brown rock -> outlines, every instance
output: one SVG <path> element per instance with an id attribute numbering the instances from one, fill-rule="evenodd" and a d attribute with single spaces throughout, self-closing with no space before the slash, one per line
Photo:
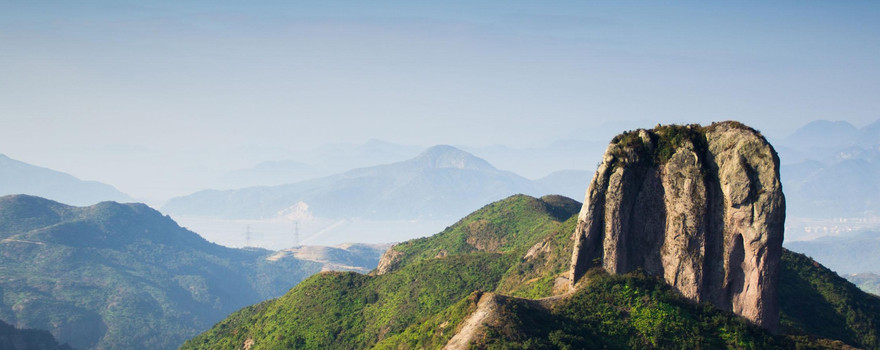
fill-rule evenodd
<path id="1" fill-rule="evenodd" d="M 575 284 L 588 268 L 600 265 L 612 273 L 624 273 L 639 269 L 662 278 L 685 296 L 696 301 L 705 301 L 745 317 L 766 328 L 774 330 L 778 327 L 779 311 L 776 294 L 785 216 L 785 203 L 779 178 L 779 161 L 771 145 L 756 131 L 736 122 L 722 122 L 708 126 L 664 126 L 622 134 L 612 141 L 587 191 L 575 234 L 575 247 L 572 259 L 571 284 Z"/>
<path id="2" fill-rule="evenodd" d="M 381 256 L 377 267 L 374 271 L 369 274 L 374 275 L 382 275 L 391 271 L 395 269 L 400 262 L 400 260 L 403 256 L 403 252 L 396 250 L 395 246 L 391 246 Z"/>

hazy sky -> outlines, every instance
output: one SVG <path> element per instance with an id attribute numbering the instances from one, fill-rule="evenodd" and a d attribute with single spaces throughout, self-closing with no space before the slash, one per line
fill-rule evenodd
<path id="1" fill-rule="evenodd" d="M 305 149 L 329 142 L 363 142 L 372 138 L 413 145 L 454 144 L 527 146 L 575 136 L 589 138 L 591 128 L 610 121 L 684 122 L 738 119 L 778 138 L 813 119 L 847 120 L 859 127 L 880 117 L 880 1 L 737 1 L 733 2 L 587 1 L 311 1 L 0 1 L 0 152 L 16 159 L 72 173 L 78 177 L 108 182 L 136 196 L 149 196 L 150 188 L 185 192 L 197 186 L 197 175 L 244 166 L 224 162 L 236 149 Z"/>

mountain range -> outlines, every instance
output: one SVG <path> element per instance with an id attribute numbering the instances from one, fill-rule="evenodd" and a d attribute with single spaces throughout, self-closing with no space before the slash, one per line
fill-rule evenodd
<path id="1" fill-rule="evenodd" d="M 327 144 L 305 151 L 283 152 L 285 159 L 274 161 L 263 161 L 251 167 L 228 171 L 221 175 L 216 182 L 217 187 L 225 189 L 259 186 L 270 186 L 286 184 L 332 175 L 353 169 L 395 162 L 412 157 L 423 151 L 423 147 L 396 144 L 378 140 L 370 140 L 362 144 L 342 143 Z M 265 156 L 264 152 L 257 150 L 253 153 Z"/>
<path id="2" fill-rule="evenodd" d="M 25 194 L 38 196 L 76 205 L 91 205 L 103 201 L 116 201 L 123 202 L 132 201 L 132 198 L 109 185 L 94 181 L 83 181 L 69 174 L 25 163 L 0 154 L 0 196 L 12 194 Z"/>
<path id="3" fill-rule="evenodd" d="M 780 157 L 783 161 L 782 174 L 788 200 L 790 216 L 813 218 L 863 217 L 880 215 L 880 151 L 880 120 L 861 128 L 842 121 L 835 122 L 823 120 L 817 120 L 802 127 L 786 138 L 780 140 Z"/>
<path id="4" fill-rule="evenodd" d="M 204 330 L 236 309 L 281 295 L 301 280 L 319 271 L 333 269 L 367 270 L 376 264 L 383 247 L 355 245 L 337 248 L 299 257 L 256 248 L 236 249 L 216 245 L 181 227 L 168 217 L 142 204 L 105 202 L 86 207 L 74 207 L 34 196 L 15 195 L 0 197 L 0 297 L 0 319 L 17 327 L 49 330 L 59 342 L 65 342 L 78 349 L 174 349 L 186 339 Z"/>
<path id="5" fill-rule="evenodd" d="M 841 274 L 868 273 L 880 273 L 880 232 L 872 231 L 859 231 L 832 237 L 823 237 L 807 241 L 794 241 L 785 244 L 787 248 L 806 254 L 820 261 L 833 270 Z"/>
<path id="6" fill-rule="evenodd" d="M 516 193 L 541 194 L 542 190 L 539 184 L 510 172 L 499 170 L 484 160 L 450 146 L 435 146 L 406 161 L 352 170 L 341 174 L 285 185 L 257 187 L 223 191 L 211 190 L 201 191 L 188 196 L 171 199 L 161 209 L 169 214 L 217 216 L 228 218 L 275 218 L 285 211 L 296 211 L 307 206 L 309 215 L 325 218 L 364 218 L 376 220 L 449 219 L 460 217 L 484 204 Z"/>

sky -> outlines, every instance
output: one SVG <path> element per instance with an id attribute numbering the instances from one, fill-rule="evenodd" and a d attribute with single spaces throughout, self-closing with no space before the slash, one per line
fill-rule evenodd
<path id="1" fill-rule="evenodd" d="M 880 1 L 747 1 L 725 2 L 685 1 L 309 1 L 0 1 L 0 152 L 16 159 L 111 184 L 138 198 L 158 199 L 198 190 L 205 176 L 286 157 L 289 150 L 306 150 L 330 143 L 361 143 L 374 138 L 400 144 L 532 147 L 562 139 L 606 137 L 596 131 L 603 125 L 653 126 L 658 123 L 701 123 L 732 119 L 743 121 L 772 137 L 783 137 L 812 119 L 846 120 L 859 127 L 880 117 Z"/>

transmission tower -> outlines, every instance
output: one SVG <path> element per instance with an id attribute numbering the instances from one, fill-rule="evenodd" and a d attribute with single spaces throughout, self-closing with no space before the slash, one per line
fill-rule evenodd
<path id="1" fill-rule="evenodd" d="M 250 246 L 251 236 L 251 234 L 250 225 L 247 225 L 246 228 L 245 236 L 246 240 L 246 245 L 244 246 L 248 247 Z"/>

